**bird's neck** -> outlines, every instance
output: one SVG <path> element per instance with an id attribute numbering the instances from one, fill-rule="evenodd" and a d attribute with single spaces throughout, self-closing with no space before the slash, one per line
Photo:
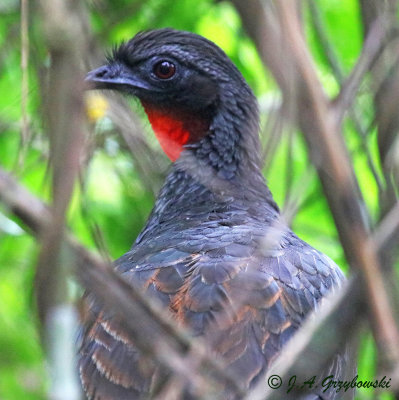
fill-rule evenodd
<path id="1" fill-rule="evenodd" d="M 219 178 L 229 180 L 238 180 L 242 179 L 247 180 L 252 176 L 257 175 L 261 176 L 260 158 L 259 156 L 260 144 L 258 134 L 258 119 L 257 104 L 253 101 L 246 103 L 233 98 L 229 98 L 221 101 L 209 127 L 208 133 L 199 142 L 195 142 L 187 147 L 194 153 L 197 159 L 212 167 Z"/>
<path id="2" fill-rule="evenodd" d="M 142 101 L 146 113 L 163 150 L 170 159 L 174 162 L 179 159 L 182 153 L 196 156 L 194 160 L 204 167 L 211 167 L 213 171 L 219 178 L 229 180 L 244 177 L 246 181 L 252 174 L 261 176 L 259 156 L 258 117 L 257 103 L 252 93 L 249 89 L 233 95 L 230 91 L 228 96 L 221 96 L 217 105 L 207 110 L 198 112 L 184 109 L 162 107 Z"/>
<path id="3" fill-rule="evenodd" d="M 196 114 L 188 110 L 162 107 L 143 101 L 141 101 L 150 123 L 161 146 L 166 155 L 170 158 L 172 162 L 176 161 L 179 157 L 185 145 L 199 141 L 205 136 L 209 129 L 210 119 L 207 115 Z"/>
<path id="4" fill-rule="evenodd" d="M 159 195 L 146 227 L 138 238 L 137 243 L 152 235 L 154 230 L 161 229 L 171 221 L 180 220 L 187 229 L 191 226 L 209 222 L 211 217 L 215 221 L 219 219 L 228 218 L 237 210 L 240 215 L 247 214 L 245 221 L 256 220 L 266 222 L 278 217 L 279 210 L 265 182 L 260 169 L 257 107 L 253 98 L 239 106 L 233 98 L 228 101 L 221 101 L 214 115 L 190 115 L 186 121 L 179 120 L 176 113 L 158 113 L 147 107 L 147 113 L 158 138 L 168 137 L 161 144 L 166 153 L 177 159 L 172 168 Z M 170 146 L 171 135 L 165 131 L 165 126 L 177 133 L 178 140 L 174 140 L 173 153 L 165 145 Z M 193 132 L 189 130 L 194 118 L 200 118 L 193 124 L 196 128 Z M 198 140 L 191 140 L 194 136 Z"/>
<path id="5" fill-rule="evenodd" d="M 177 223 L 181 230 L 196 227 L 201 225 L 205 227 L 216 226 L 220 223 L 231 224 L 235 214 L 240 218 L 234 223 L 238 226 L 241 222 L 247 226 L 252 223 L 271 224 L 279 215 L 279 210 L 270 191 L 262 179 L 255 185 L 244 186 L 245 182 L 238 180 L 229 180 L 218 178 L 211 167 L 199 165 L 197 158 L 185 152 L 172 167 L 158 196 L 151 214 L 144 229 L 136 240 L 136 244 L 162 233 L 171 225 L 175 227 Z"/>

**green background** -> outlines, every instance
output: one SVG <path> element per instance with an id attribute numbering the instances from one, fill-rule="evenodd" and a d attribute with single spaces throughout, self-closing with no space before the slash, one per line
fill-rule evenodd
<path id="1" fill-rule="evenodd" d="M 89 248 L 108 252 L 114 260 L 128 250 L 146 220 L 154 201 L 154 194 L 140 176 L 131 155 L 124 147 L 110 120 L 104 117 L 91 124 L 92 153 L 79 185 L 77 184 L 68 214 L 68 224 L 72 232 Z M 261 105 L 263 126 L 267 126 L 268 117 L 275 112 L 281 98 L 279 91 L 269 73 L 265 71 L 252 43 L 244 33 L 239 17 L 231 3 L 206 0 L 153 0 L 143 1 L 121 0 L 90 1 L 88 10 L 91 26 L 105 53 L 114 44 L 130 38 L 138 31 L 160 27 L 171 27 L 196 32 L 212 40 L 224 49 L 241 71 L 258 97 Z M 35 266 L 39 249 L 36 241 L 0 203 L 0 400 L 46 399 L 49 379 L 39 337 L 35 306 L 33 284 Z M 0 5 L 0 166 L 11 172 L 33 193 L 45 201 L 49 199 L 48 142 L 44 129 L 41 96 L 42 75 L 50 63 L 42 37 L 40 17 L 32 9 L 29 18 L 30 52 L 28 114 L 32 136 L 26 149 L 22 149 L 20 138 L 21 116 L 20 19 L 19 1 L 3 0 Z M 266 161 L 265 175 L 278 204 L 284 210 L 290 197 L 300 199 L 300 207 L 292 222 L 293 229 L 301 237 L 336 261 L 344 270 L 348 270 L 330 213 L 300 134 L 287 128 L 283 131 L 276 148 Z M 344 74 L 348 74 L 354 66 L 362 46 L 362 27 L 358 2 L 353 0 L 317 0 L 322 22 Z M 358 134 L 350 122 L 345 122 L 344 132 L 362 192 L 371 215 L 374 219 L 378 212 L 377 187 L 368 167 Z M 316 63 L 319 76 L 329 96 L 337 95 L 339 86 L 315 31 L 307 9 L 303 14 L 306 37 Z M 359 360 L 359 379 L 373 379 L 376 360 L 374 343 L 369 334 L 363 334 Z M 366 89 L 358 99 L 356 105 L 364 125 L 368 126 L 372 120 L 371 95 Z M 160 175 L 167 173 L 168 162 L 151 133 L 147 122 L 144 117 L 142 124 L 146 133 L 146 139 L 159 160 L 161 166 Z M 362 389 L 358 391 L 357 399 L 393 399 L 387 392 Z M 375 134 L 372 130 L 368 139 L 369 148 L 379 171 Z M 143 118 L 143 114 L 138 103 L 132 100 L 132 109 Z M 266 145 L 268 137 L 266 133 L 261 139 Z"/>

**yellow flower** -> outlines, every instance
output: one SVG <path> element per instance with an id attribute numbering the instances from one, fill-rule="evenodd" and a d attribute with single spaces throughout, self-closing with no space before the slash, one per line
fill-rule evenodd
<path id="1" fill-rule="evenodd" d="M 88 117 L 91 122 L 95 122 L 104 117 L 107 111 L 108 107 L 108 102 L 106 98 L 102 95 L 97 93 L 88 93 L 85 98 L 86 108 L 86 112 Z"/>

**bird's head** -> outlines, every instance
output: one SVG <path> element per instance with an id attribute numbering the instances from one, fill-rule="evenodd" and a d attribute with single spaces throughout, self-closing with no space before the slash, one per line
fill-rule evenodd
<path id="1" fill-rule="evenodd" d="M 160 29 L 138 34 L 129 41 L 121 45 L 113 51 L 106 64 L 88 73 L 86 80 L 95 89 L 112 89 L 132 95 L 140 99 L 163 149 L 172 161 L 176 160 L 184 148 L 191 145 L 195 147 L 207 136 L 209 141 L 220 129 L 225 132 L 225 140 L 233 140 L 235 145 L 241 133 L 237 132 L 230 139 L 228 131 L 239 131 L 238 127 L 243 119 L 252 120 L 257 124 L 257 106 L 252 93 L 239 71 L 220 48 L 210 41 L 196 34 L 169 29 Z M 217 152 L 227 154 L 221 143 Z M 227 148 L 236 147 L 230 143 Z M 228 163 L 230 157 L 224 155 Z M 227 126 L 217 126 L 223 124 Z"/>

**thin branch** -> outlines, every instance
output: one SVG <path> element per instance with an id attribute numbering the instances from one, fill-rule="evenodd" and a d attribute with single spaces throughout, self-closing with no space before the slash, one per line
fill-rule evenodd
<path id="1" fill-rule="evenodd" d="M 343 350 L 348 342 L 357 335 L 362 324 L 365 309 L 361 294 L 361 282 L 354 277 L 343 288 L 324 299 L 319 310 L 308 318 L 298 332 L 288 343 L 267 372 L 266 376 L 247 394 L 244 400 L 281 400 L 283 392 L 284 400 L 294 400 L 300 397 L 301 389 L 299 385 L 287 394 L 288 381 L 291 376 L 296 375 L 298 382 L 303 382 L 316 375 L 316 379 L 324 379 L 328 374 L 323 375 L 323 370 L 338 352 Z M 267 385 L 268 378 L 274 375 L 281 377 L 282 387 L 276 390 Z M 342 373 L 341 379 L 353 379 L 355 371 L 348 370 Z M 324 340 L 329 338 L 334 340 Z"/>
<path id="2" fill-rule="evenodd" d="M 73 265 L 79 278 L 90 291 L 110 310 L 120 318 L 125 329 L 131 334 L 140 350 L 179 376 L 197 392 L 204 396 L 208 393 L 210 399 L 216 398 L 214 393 L 209 393 L 209 375 L 215 380 L 227 384 L 233 393 L 244 398 L 245 394 L 237 384 L 235 378 L 229 375 L 220 363 L 207 353 L 202 343 L 196 339 L 192 339 L 187 332 L 177 327 L 157 305 L 149 301 L 141 292 L 124 281 L 124 279 L 114 272 L 111 266 L 83 248 L 71 235 L 66 235 L 65 242 L 74 257 Z M 323 347 L 323 355 L 327 357 L 334 354 L 343 345 L 349 334 L 347 327 L 350 326 L 354 335 L 361 320 L 363 306 L 360 294 L 360 280 L 352 279 L 343 289 L 338 292 L 304 325 L 272 368 L 284 378 L 293 371 L 309 373 L 310 366 L 298 368 L 298 360 L 308 360 L 311 353 L 314 368 L 320 370 L 325 362 L 325 358 L 313 359 L 320 342 L 314 338 L 323 338 L 327 332 L 334 332 L 334 339 Z M 0 169 L 0 200 L 38 236 L 51 222 L 51 214 L 49 208 L 19 185 L 6 173 Z M 266 392 L 265 381 L 261 380 L 258 386 L 246 395 L 248 399 L 263 399 Z M 273 398 L 281 398 L 276 390 Z M 294 399 L 295 392 L 286 399 Z M 146 339 L 151 332 L 151 343 Z M 204 373 L 208 379 L 202 378 Z M 143 323 L 137 324 L 137 319 Z"/>
<path id="3" fill-rule="evenodd" d="M 390 38 L 394 38 L 381 55 L 376 65 L 371 72 L 371 79 L 372 85 L 375 89 L 374 101 L 375 121 L 377 129 L 377 141 L 380 161 L 385 182 L 384 191 L 380 193 L 379 203 L 380 221 L 395 207 L 398 200 L 397 183 L 393 177 L 394 164 L 391 163 L 394 146 L 398 139 L 399 125 L 399 115 L 397 111 L 399 106 L 399 84 L 398 41 L 397 37 L 398 27 L 397 15 L 399 4 L 399 0 L 388 0 L 381 2 L 376 2 L 368 0 L 359 0 L 363 23 L 366 35 L 377 19 L 384 19 Z M 399 244 L 399 227 L 388 236 L 388 238 L 379 251 L 381 266 L 386 274 L 387 284 L 392 295 L 392 300 L 398 308 L 399 299 L 397 295 L 396 274 L 394 270 L 395 258 Z M 393 365 L 386 362 L 393 360 L 382 358 L 382 368 L 389 369 Z M 397 387 L 394 396 L 399 397 L 399 391 Z M 397 361 L 395 366 L 399 365 Z"/>
<path id="4" fill-rule="evenodd" d="M 177 326 L 159 306 L 143 295 L 141 291 L 131 286 L 106 263 L 80 245 L 71 235 L 67 234 L 64 242 L 68 249 L 75 257 L 73 264 L 77 276 L 88 290 L 103 304 L 105 308 L 118 316 L 123 326 L 131 334 L 140 350 L 173 372 L 179 375 L 199 394 L 208 394 L 210 399 L 215 398 L 209 379 L 210 372 L 213 386 L 217 387 L 221 384 L 226 384 L 229 389 L 238 396 L 244 397 L 244 390 L 239 386 L 235 377 L 229 374 L 221 363 L 208 353 L 201 341 L 190 337 L 189 333 Z M 0 201 L 4 203 L 13 214 L 17 216 L 38 236 L 51 225 L 52 215 L 49 208 L 19 185 L 13 178 L 0 168 Z M 150 342 L 147 337 L 152 337 Z M 137 325 L 137 321 L 143 322 Z"/>
<path id="5" fill-rule="evenodd" d="M 283 30 L 292 50 L 293 61 L 297 67 L 302 86 L 305 91 L 301 96 L 307 97 L 306 103 L 311 104 L 312 114 L 315 118 L 309 125 L 308 116 L 300 112 L 299 123 L 311 149 L 316 147 L 323 155 L 323 168 L 318 167 L 321 181 L 327 196 L 347 258 L 354 265 L 361 271 L 367 290 L 371 315 L 374 322 L 373 327 L 379 344 L 385 352 L 384 356 L 393 363 L 399 362 L 399 335 L 382 276 L 374 244 L 369 238 L 367 230 L 364 225 L 353 173 L 344 144 L 333 127 L 330 112 L 316 74 L 315 70 L 303 39 L 297 32 L 300 32 L 295 14 L 294 1 L 276 3 L 279 11 Z M 312 137 L 316 134 L 319 143 Z M 334 188 L 332 188 L 331 177 L 333 178 Z"/>
<path id="6" fill-rule="evenodd" d="M 28 0 L 21 0 L 21 69 L 22 73 L 21 86 L 21 103 L 22 125 L 21 133 L 22 139 L 22 146 L 25 147 L 28 141 L 29 137 L 29 130 L 28 105 L 29 81 L 28 69 L 29 59 L 29 36 L 28 32 L 29 14 L 29 5 Z"/>
<path id="7" fill-rule="evenodd" d="M 53 176 L 52 211 L 53 217 L 47 231 L 43 231 L 42 248 L 39 258 L 36 277 L 37 296 L 39 316 L 44 326 L 51 307 L 66 300 L 65 295 L 65 284 L 59 254 L 64 228 L 64 218 L 71 197 L 75 179 L 78 173 L 85 121 L 83 106 L 83 89 L 80 83 L 83 78 L 80 69 L 80 64 L 84 48 L 84 41 L 82 15 L 80 11 L 79 2 L 67 1 L 63 2 L 48 0 L 41 0 L 40 4 L 43 21 L 44 34 L 49 48 L 51 59 L 48 90 L 45 94 L 45 109 L 47 120 L 47 126 L 50 139 Z"/>
<path id="8" fill-rule="evenodd" d="M 399 200 L 394 206 L 384 217 L 376 228 L 373 233 L 373 239 L 377 247 L 380 249 L 386 244 L 399 228 Z"/>
<path id="9" fill-rule="evenodd" d="M 165 177 L 159 172 L 166 169 L 165 164 L 162 164 L 162 158 L 151 149 L 145 139 L 141 125 L 138 118 L 129 108 L 124 100 L 120 96 L 108 93 L 107 97 L 109 101 L 109 113 L 112 120 L 118 129 L 128 149 L 137 163 L 138 171 L 142 178 L 142 181 L 148 190 L 155 195 L 157 194 L 162 183 L 161 180 Z"/>
<path id="10" fill-rule="evenodd" d="M 29 140 L 31 136 L 29 124 L 29 114 L 28 110 L 29 98 L 29 32 L 29 4 L 28 0 L 21 0 L 20 9 L 20 24 L 21 46 L 21 59 L 20 63 L 21 71 L 21 123 L 20 150 L 17 159 L 16 167 L 20 169 L 23 164 L 28 146 Z"/>
<path id="11" fill-rule="evenodd" d="M 361 52 L 356 64 L 348 78 L 345 80 L 337 97 L 334 101 L 334 107 L 336 122 L 339 127 L 342 123 L 342 120 L 345 113 L 351 108 L 359 89 L 365 75 L 370 69 L 373 64 L 387 42 L 387 36 L 388 30 L 385 19 L 379 17 L 373 24 L 368 34 Z"/>
<path id="12" fill-rule="evenodd" d="M 0 199 L 8 208 L 12 213 L 16 216 L 37 236 L 50 224 L 50 212 L 49 207 L 28 192 L 22 187 L 8 174 L 0 167 Z"/>
<path id="13" fill-rule="evenodd" d="M 268 113 L 267 121 L 261 133 L 261 139 L 265 138 L 264 139 L 264 144 L 262 150 L 262 156 L 261 156 L 263 168 L 264 171 L 268 171 L 271 167 L 274 159 L 277 153 L 277 149 L 281 141 L 283 134 L 283 126 L 284 122 L 282 116 L 282 108 L 280 104 L 274 111 Z"/>
<path id="14" fill-rule="evenodd" d="M 321 19 L 319 7 L 314 0 L 309 0 L 308 2 L 314 28 L 317 35 L 316 35 L 326 55 L 327 60 L 336 79 L 339 85 L 342 85 L 344 81 L 344 74 L 330 41 L 326 34 L 325 25 Z M 361 145 L 362 149 L 366 155 L 368 165 L 373 176 L 380 194 L 383 190 L 383 184 L 366 140 L 369 130 L 364 127 L 354 106 L 351 106 L 348 111 L 349 116 L 353 123 L 356 131 L 360 135 Z"/>
<path id="15" fill-rule="evenodd" d="M 298 122 L 308 144 L 312 161 L 316 165 L 321 183 L 334 218 L 343 248 L 350 264 L 358 269 L 366 287 L 374 333 L 385 357 L 394 363 L 399 361 L 399 335 L 387 295 L 374 244 L 369 238 L 363 217 L 363 211 L 355 177 L 349 161 L 347 150 L 341 136 L 338 133 L 329 102 L 318 79 L 311 57 L 303 39 L 296 12 L 296 2 L 292 0 L 283 2 L 275 1 L 272 6 L 267 2 L 253 1 L 248 8 L 245 2 L 233 0 L 248 31 L 253 37 L 264 62 L 270 69 L 281 88 L 285 99 L 296 96 L 298 108 L 297 112 Z M 294 91 L 289 83 L 294 79 Z M 277 10 L 277 17 L 273 18 L 274 10 Z M 288 65 L 289 69 L 283 68 Z"/>
<path id="16" fill-rule="evenodd" d="M 318 4 L 313 0 L 308 0 L 307 4 L 308 4 L 314 28 L 328 62 L 339 84 L 344 80 L 344 73 L 342 68 L 333 48 L 324 28 L 325 24 L 321 19 L 321 15 Z"/>
<path id="17" fill-rule="evenodd" d="M 296 184 L 294 184 L 288 197 L 287 195 L 283 207 L 281 211 L 281 215 L 285 222 L 289 225 L 290 227 L 295 216 L 302 205 L 306 202 L 307 198 L 307 192 L 310 186 L 310 182 L 315 178 L 315 172 L 312 167 L 308 166 L 302 176 L 298 179 Z"/>
<path id="18" fill-rule="evenodd" d="M 65 217 L 72 194 L 79 168 L 81 151 L 83 144 L 85 121 L 83 105 L 83 94 L 81 64 L 82 56 L 85 52 L 85 14 L 80 1 L 70 0 L 40 0 L 39 11 L 43 20 L 42 27 L 51 60 L 47 90 L 43 92 L 45 99 L 46 128 L 50 139 L 50 155 L 52 178 L 52 193 L 51 216 L 49 223 L 41 233 L 41 246 L 35 279 L 35 284 L 38 312 L 44 330 L 43 339 L 51 372 L 51 381 L 49 397 L 58 399 L 77 400 L 81 397 L 81 389 L 76 372 L 76 354 L 72 351 L 74 347 L 74 332 L 78 323 L 77 313 L 68 295 L 67 280 L 73 260 L 71 251 L 63 246 L 64 226 Z"/>

